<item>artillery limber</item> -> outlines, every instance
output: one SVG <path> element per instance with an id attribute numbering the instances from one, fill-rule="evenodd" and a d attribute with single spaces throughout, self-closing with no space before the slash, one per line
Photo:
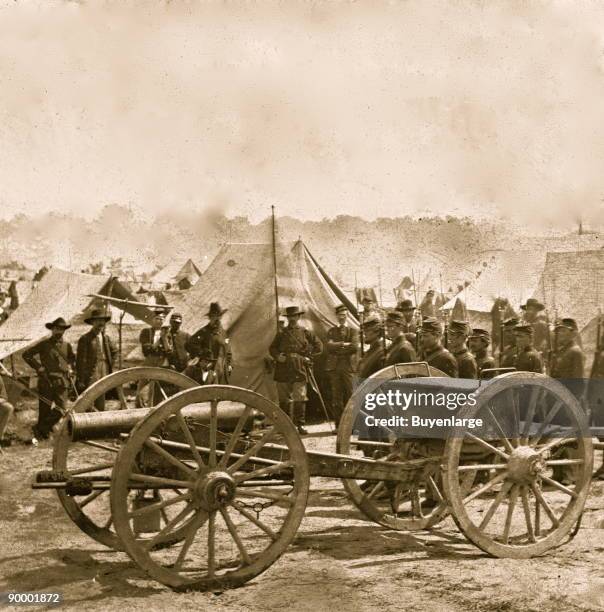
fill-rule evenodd
<path id="1" fill-rule="evenodd" d="M 124 551 L 153 578 L 175 589 L 218 589 L 240 585 L 269 568 L 293 540 L 304 515 L 311 476 L 340 478 L 353 503 L 370 519 L 390 529 L 425 529 L 433 526 L 450 514 L 468 539 L 493 556 L 525 558 L 544 553 L 571 536 L 580 519 L 589 489 L 594 450 L 583 411 L 574 396 L 561 384 L 539 374 L 509 373 L 473 385 L 477 401 L 458 410 L 459 419 L 484 419 L 493 435 L 479 436 L 458 426 L 444 439 L 399 438 L 388 426 L 377 439 L 359 427 L 367 413 L 358 397 L 395 380 L 410 386 L 445 377 L 443 373 L 424 364 L 408 364 L 385 368 L 363 383 L 347 406 L 339 426 L 336 454 L 306 450 L 292 422 L 274 403 L 252 391 L 232 386 L 213 385 L 200 387 L 186 377 L 158 368 L 136 368 L 111 374 L 86 391 L 64 422 L 55 446 L 52 471 L 38 473 L 34 488 L 55 488 L 72 520 L 95 540 Z M 115 411 L 87 413 L 101 393 L 114 396 Z M 155 399 L 141 407 L 140 390 L 149 386 L 156 388 Z M 564 467 L 573 482 L 561 482 L 554 470 Z"/>

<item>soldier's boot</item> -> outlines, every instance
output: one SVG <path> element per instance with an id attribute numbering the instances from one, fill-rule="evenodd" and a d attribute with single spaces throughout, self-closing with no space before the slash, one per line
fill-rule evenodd
<path id="1" fill-rule="evenodd" d="M 298 401 L 293 403 L 293 420 L 294 424 L 297 428 L 300 435 L 305 435 L 309 432 L 304 428 L 305 422 L 306 402 L 302 402 Z"/>

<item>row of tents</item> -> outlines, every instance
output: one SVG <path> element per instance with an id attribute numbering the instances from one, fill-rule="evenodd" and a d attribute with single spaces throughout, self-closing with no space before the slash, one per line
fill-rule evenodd
<path id="1" fill-rule="evenodd" d="M 237 360 L 231 383 L 255 390 L 274 399 L 275 391 L 268 360 L 268 348 L 277 330 L 275 278 L 280 309 L 295 304 L 305 309 L 307 322 L 323 340 L 329 327 L 335 324 L 334 307 L 341 301 L 349 305 L 351 324 L 358 325 L 355 305 L 320 265 L 300 239 L 294 243 L 279 243 L 276 248 L 277 275 L 274 269 L 273 247 L 269 244 L 227 244 L 222 247 L 208 268 L 187 291 L 166 291 L 166 302 L 183 315 L 183 330 L 193 333 L 207 322 L 205 315 L 211 302 L 218 302 L 228 310 L 223 319 Z M 575 317 L 583 334 L 584 345 L 588 350 L 595 345 L 596 318 L 603 295 L 600 281 L 604 260 L 604 250 L 578 252 L 550 253 L 541 256 L 530 253 L 504 253 L 469 286 L 440 308 L 458 317 L 460 312 L 474 326 L 488 327 L 492 322 L 494 301 L 505 295 L 514 310 L 528 298 L 535 297 L 545 304 L 552 315 Z M 123 300 L 122 354 L 131 359 L 135 356 L 139 330 L 151 320 L 153 305 L 142 302 L 135 292 L 118 278 L 70 272 L 52 268 L 11 316 L 0 328 L 0 359 L 12 358 L 13 364 L 23 350 L 47 335 L 44 323 L 62 315 L 74 325 L 67 333 L 67 339 L 74 341 L 87 329 L 83 322 L 88 313 L 107 297 Z M 111 332 L 117 335 L 120 311 L 114 309 Z"/>

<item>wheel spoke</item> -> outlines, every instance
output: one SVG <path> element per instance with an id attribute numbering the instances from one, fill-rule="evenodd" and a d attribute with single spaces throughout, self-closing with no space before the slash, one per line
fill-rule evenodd
<path id="1" fill-rule="evenodd" d="M 250 564 L 251 560 L 236 529 L 236 528 L 231 519 L 226 508 L 220 507 L 219 509 L 225 523 L 228 529 L 231 536 L 235 542 L 238 548 L 244 563 Z"/>
<path id="2" fill-rule="evenodd" d="M 68 474 L 71 476 L 79 475 L 102 470 L 108 469 L 112 469 L 114 466 L 114 462 L 108 462 L 106 463 L 96 464 L 92 466 L 77 469 L 73 470 L 68 470 Z"/>
<path id="3" fill-rule="evenodd" d="M 559 399 L 554 405 L 545 419 L 541 425 L 537 433 L 535 438 L 531 442 L 529 446 L 536 447 L 545 432 L 546 429 L 556 415 L 563 404 Z"/>
<path id="4" fill-rule="evenodd" d="M 180 571 L 184 562 L 185 562 L 187 553 L 193 543 L 196 534 L 207 517 L 206 513 L 200 511 L 191 523 L 191 524 L 187 529 L 188 533 L 184 541 L 183 545 L 175 562 L 172 568 L 176 571 Z"/>
<path id="5" fill-rule="evenodd" d="M 511 527 L 513 515 L 514 510 L 518 493 L 518 485 L 513 485 L 510 492 L 508 499 L 508 507 L 504 529 L 503 536 L 503 540 L 504 544 L 508 544 L 509 536 L 509 532 Z"/>
<path id="6" fill-rule="evenodd" d="M 498 430 L 501 436 L 501 440 L 506 447 L 509 452 L 512 453 L 514 448 L 508 439 L 505 433 L 490 407 L 487 407 L 487 414 L 491 417 L 492 421 Z"/>
<path id="7" fill-rule="evenodd" d="M 559 521 L 555 515 L 554 511 L 551 508 L 548 503 L 543 496 L 542 492 L 540 488 L 537 484 L 534 483 L 530 484 L 537 501 L 537 506 L 541 505 L 544 509 L 550 520 L 554 528 L 558 527 Z"/>
<path id="8" fill-rule="evenodd" d="M 371 499 L 373 496 L 378 494 L 385 486 L 383 481 L 379 481 L 376 485 L 375 484 L 369 493 L 368 493 L 366 497 L 367 499 Z"/>
<path id="9" fill-rule="evenodd" d="M 208 577 L 213 578 L 215 574 L 215 523 L 216 511 L 212 511 L 209 515 L 208 528 Z"/>
<path id="10" fill-rule="evenodd" d="M 223 468 L 228 464 L 228 460 L 235 447 L 245 425 L 252 411 L 250 407 L 246 405 L 244 411 L 239 418 L 235 428 L 231 435 L 228 443 L 217 467 Z"/>
<path id="11" fill-rule="evenodd" d="M 238 484 L 254 478 L 281 472 L 294 467 L 294 461 L 287 461 L 284 462 L 258 469 L 251 472 L 246 472 L 240 475 L 234 477 L 235 482 Z"/>
<path id="12" fill-rule="evenodd" d="M 190 481 L 189 482 L 185 481 L 141 474 L 131 474 L 129 479 L 139 482 L 145 482 L 151 484 L 165 485 L 167 488 L 178 487 L 186 488 L 190 489 L 195 487 L 194 482 Z"/>
<path id="13" fill-rule="evenodd" d="M 473 464 L 461 466 L 458 466 L 458 472 L 470 471 L 487 470 L 498 470 L 507 469 L 507 464 L 503 463 L 499 463 L 497 464 Z"/>
<path id="14" fill-rule="evenodd" d="M 209 438 L 210 450 L 209 454 L 208 463 L 209 467 L 216 467 L 216 455 L 217 433 L 217 407 L 218 403 L 217 400 L 211 400 L 210 405 L 210 427 Z"/>
<path id="15" fill-rule="evenodd" d="M 488 450 L 498 455 L 505 460 L 509 460 L 509 455 L 505 453 L 505 452 L 486 441 L 475 435 L 469 432 L 466 432 L 466 436 L 475 442 L 479 444 Z"/>
<path id="16" fill-rule="evenodd" d="M 584 459 L 558 459 L 556 460 L 547 460 L 546 463 L 547 466 L 551 466 L 572 465 L 580 465 L 584 463 Z"/>
<path id="17" fill-rule="evenodd" d="M 194 479 L 196 476 L 196 472 L 187 466 L 185 464 L 163 448 L 157 443 L 148 438 L 145 442 L 145 446 L 147 446 L 171 464 L 179 469 L 189 476 L 189 478 Z"/>
<path id="18" fill-rule="evenodd" d="M 267 430 L 263 436 L 234 463 L 225 470 L 231 474 L 232 474 L 242 465 L 249 459 L 272 438 L 273 438 L 276 432 L 274 427 L 270 428 L 272 429 Z"/>
<path id="19" fill-rule="evenodd" d="M 513 427 L 513 434 L 512 438 L 514 446 L 518 447 L 520 443 L 520 418 L 518 402 L 518 397 L 515 389 L 510 389 L 509 393 L 511 396 L 512 413 Z"/>
<path id="20" fill-rule="evenodd" d="M 164 400 L 165 400 L 169 397 L 168 396 L 162 386 L 158 381 L 157 386 L 161 392 L 162 395 Z"/>
<path id="21" fill-rule="evenodd" d="M 103 526 L 104 529 L 109 529 L 110 527 L 113 523 L 113 517 L 114 516 L 110 515 L 106 522 Z"/>
<path id="22" fill-rule="evenodd" d="M 478 497 L 484 493 L 489 490 L 498 483 L 505 479 L 506 475 L 505 473 L 500 473 L 493 478 L 484 485 L 466 497 L 464 499 L 464 503 L 468 503 L 474 499 Z"/>
<path id="23" fill-rule="evenodd" d="M 528 486 L 521 486 L 521 497 L 527 528 L 528 537 L 531 542 L 536 542 L 535 534 L 532 523 L 530 513 L 530 509 L 529 500 L 527 492 Z"/>
<path id="24" fill-rule="evenodd" d="M 507 494 L 512 485 L 508 481 L 502 485 L 500 490 L 486 512 L 479 526 L 479 530 L 485 530 L 487 526 L 494 514 L 497 509 L 500 505 Z"/>
<path id="25" fill-rule="evenodd" d="M 82 509 L 97 498 L 108 490 L 109 489 L 101 489 L 99 490 L 93 491 L 92 493 L 88 495 L 85 499 L 78 503 L 78 506 Z"/>
<path id="26" fill-rule="evenodd" d="M 170 521 L 151 539 L 143 543 L 143 546 L 148 550 L 152 549 L 156 544 L 160 542 L 167 533 L 182 520 L 190 514 L 195 511 L 195 506 L 189 504 Z"/>
<path id="27" fill-rule="evenodd" d="M 190 497 L 190 493 L 185 493 L 166 500 L 164 500 L 154 504 L 147 505 L 132 511 L 127 514 L 128 518 L 142 515 L 167 507 L 185 500 Z"/>
<path id="28" fill-rule="evenodd" d="M 129 408 L 128 407 L 123 388 L 120 384 L 117 388 L 117 392 L 120 403 L 120 409 L 124 410 Z"/>
<path id="29" fill-rule="evenodd" d="M 426 481 L 426 483 L 430 489 L 432 493 L 441 504 L 445 501 L 433 477 L 429 475 Z"/>
<path id="30" fill-rule="evenodd" d="M 549 442 L 543 446 L 539 448 L 535 448 L 536 452 L 542 453 L 547 452 L 559 446 L 565 445 L 570 443 L 577 442 L 576 438 L 558 438 Z"/>
<path id="31" fill-rule="evenodd" d="M 575 499 L 578 497 L 578 494 L 574 491 L 563 485 L 557 481 L 547 476 L 543 475 L 541 477 L 543 481 L 547 482 L 547 483 L 570 496 Z"/>
<path id="32" fill-rule="evenodd" d="M 276 541 L 279 536 L 271 529 L 261 521 L 255 517 L 249 512 L 238 504 L 233 502 L 232 507 L 246 518 L 255 525 L 267 534 L 271 539 Z"/>
<path id="33" fill-rule="evenodd" d="M 192 453 L 199 467 L 201 468 L 205 467 L 205 463 L 202 458 L 197 448 L 197 446 L 192 434 L 180 410 L 177 410 L 175 414 L 179 425 L 190 447 Z"/>
<path id="34" fill-rule="evenodd" d="M 532 424 L 534 418 L 535 410 L 541 391 L 539 387 L 534 387 L 531 392 L 531 396 L 529 401 L 529 405 L 527 413 L 526 419 L 521 438 L 520 443 L 522 445 L 528 444 L 528 438 L 530 431 L 530 427 Z"/>

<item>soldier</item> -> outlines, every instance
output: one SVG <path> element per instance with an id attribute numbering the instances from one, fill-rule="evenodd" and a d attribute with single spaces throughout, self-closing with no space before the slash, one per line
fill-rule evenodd
<path id="1" fill-rule="evenodd" d="M 487 330 L 479 328 L 474 328 L 471 335 L 469 337 L 469 347 L 475 358 L 479 375 L 481 375 L 483 370 L 491 369 L 496 367 L 494 358 L 490 355 L 488 351 L 491 340 L 490 334 Z"/>
<path id="2" fill-rule="evenodd" d="M 156 310 L 151 321 L 151 326 L 142 330 L 139 336 L 139 340 L 141 344 L 142 352 L 145 358 L 144 364 L 159 367 L 164 367 L 168 365 L 168 357 L 172 352 L 173 349 L 168 327 L 165 323 L 165 314 L 163 310 Z"/>
<path id="3" fill-rule="evenodd" d="M 432 317 L 426 317 L 423 321 L 420 330 L 420 342 L 422 349 L 422 359 L 432 366 L 442 371 L 449 376 L 454 378 L 458 378 L 458 367 L 457 360 L 447 349 L 442 346 L 442 338 L 443 332 L 441 323 L 436 319 Z"/>
<path id="4" fill-rule="evenodd" d="M 408 329 L 408 322 L 402 312 L 396 310 L 388 313 L 386 323 L 386 334 L 391 343 L 386 354 L 385 365 L 393 365 L 399 363 L 406 363 L 415 362 L 417 359 L 415 350 L 412 344 L 408 340 L 405 333 L 405 329 Z"/>
<path id="5" fill-rule="evenodd" d="M 509 317 L 503 321 L 503 329 L 502 333 L 503 337 L 503 351 L 500 355 L 500 360 L 499 367 L 506 368 L 510 368 L 515 367 L 515 365 L 517 354 L 516 337 L 513 331 L 520 321 L 515 317 Z"/>
<path id="6" fill-rule="evenodd" d="M 403 313 L 404 317 L 404 321 L 403 332 L 407 338 L 408 341 L 415 346 L 416 342 L 417 326 L 414 317 L 416 309 L 410 299 L 405 299 L 398 304 L 395 310 Z"/>
<path id="7" fill-rule="evenodd" d="M 373 319 L 378 319 L 383 322 L 385 319 L 385 312 L 377 304 L 377 299 L 374 290 L 370 288 L 366 289 L 358 289 L 356 294 L 360 297 L 360 301 L 363 307 L 363 319 L 367 321 Z"/>
<path id="8" fill-rule="evenodd" d="M 358 371 L 358 377 L 364 379 L 383 368 L 384 362 L 384 345 L 383 340 L 384 324 L 380 319 L 375 318 L 364 321 L 362 329 L 365 343 L 369 344 L 369 347 L 359 362 Z"/>
<path id="9" fill-rule="evenodd" d="M 221 318 L 229 309 L 222 309 L 219 303 L 212 302 L 206 315 L 209 319 L 209 323 L 193 334 L 185 344 L 185 349 L 190 353 L 191 357 L 199 357 L 203 352 L 210 351 L 215 362 L 215 370 L 218 384 L 228 384 L 229 377 L 232 370 L 232 353 L 226 332 L 221 322 Z"/>
<path id="10" fill-rule="evenodd" d="M 458 377 L 466 379 L 478 379 L 478 370 L 476 361 L 474 357 L 467 347 L 467 339 L 471 331 L 468 323 L 464 321 L 452 320 L 449 326 L 448 337 L 449 349 L 454 356 L 457 362 L 458 372 Z"/>
<path id="11" fill-rule="evenodd" d="M 172 341 L 173 350 L 168 356 L 168 362 L 173 369 L 179 372 L 183 372 L 187 366 L 189 359 L 189 354 L 186 348 L 186 345 L 190 338 L 190 335 L 180 329 L 182 324 L 182 315 L 174 311 L 170 318 L 170 334 Z"/>
<path id="12" fill-rule="evenodd" d="M 113 367 L 118 354 L 117 348 L 105 330 L 107 322 L 111 319 L 111 315 L 103 309 L 96 308 L 84 322 L 92 326 L 90 330 L 79 338 L 77 346 L 76 369 L 76 387 L 80 393 L 94 383 L 113 371 Z M 105 407 L 105 396 L 101 395 L 95 402 L 95 409 L 102 411 Z"/>
<path id="13" fill-rule="evenodd" d="M 34 438 L 47 439 L 54 425 L 61 419 L 62 413 L 66 409 L 70 390 L 73 383 L 72 376 L 75 363 L 75 357 L 71 344 L 63 340 L 64 332 L 71 327 L 61 316 L 44 326 L 51 331 L 51 335 L 23 352 L 23 359 L 38 375 L 39 412 L 38 421 L 34 429 Z"/>
<path id="14" fill-rule="evenodd" d="M 0 375 L 0 455 L 3 451 L 2 449 L 6 442 L 4 438 L 8 423 L 14 411 L 14 407 L 8 400 L 8 395 L 2 378 Z"/>
<path id="15" fill-rule="evenodd" d="M 517 355 L 513 366 L 519 371 L 543 373 L 543 360 L 541 355 L 534 346 L 533 341 L 533 326 L 525 323 L 516 325 L 514 329 L 514 333 L 516 341 Z"/>
<path id="16" fill-rule="evenodd" d="M 330 384 L 331 394 L 331 404 L 334 418 L 337 427 L 341 418 L 342 412 L 352 393 L 352 380 L 356 367 L 356 359 L 359 348 L 358 331 L 347 325 L 347 307 L 339 304 L 335 309 L 338 325 L 330 328 L 327 334 L 326 352 L 327 356 L 325 367 Z"/>
<path id="17" fill-rule="evenodd" d="M 300 318 L 305 313 L 296 306 L 290 306 L 284 309 L 288 324 L 283 331 L 278 332 L 270 346 L 269 351 L 276 362 L 274 376 L 277 386 L 280 407 L 287 414 L 294 414 L 292 419 L 300 434 L 304 436 L 308 432 L 304 429 L 307 397 L 307 384 L 309 380 L 308 368 L 312 367 L 313 359 L 320 355 L 323 349 L 322 343 L 315 334 L 299 325 Z"/>
<path id="18" fill-rule="evenodd" d="M 549 330 L 546 322 L 540 314 L 546 307 L 535 298 L 529 298 L 526 303 L 519 307 L 524 311 L 523 322 L 530 324 L 533 328 L 533 341 L 535 349 L 543 356 L 547 355 L 550 343 Z"/>

